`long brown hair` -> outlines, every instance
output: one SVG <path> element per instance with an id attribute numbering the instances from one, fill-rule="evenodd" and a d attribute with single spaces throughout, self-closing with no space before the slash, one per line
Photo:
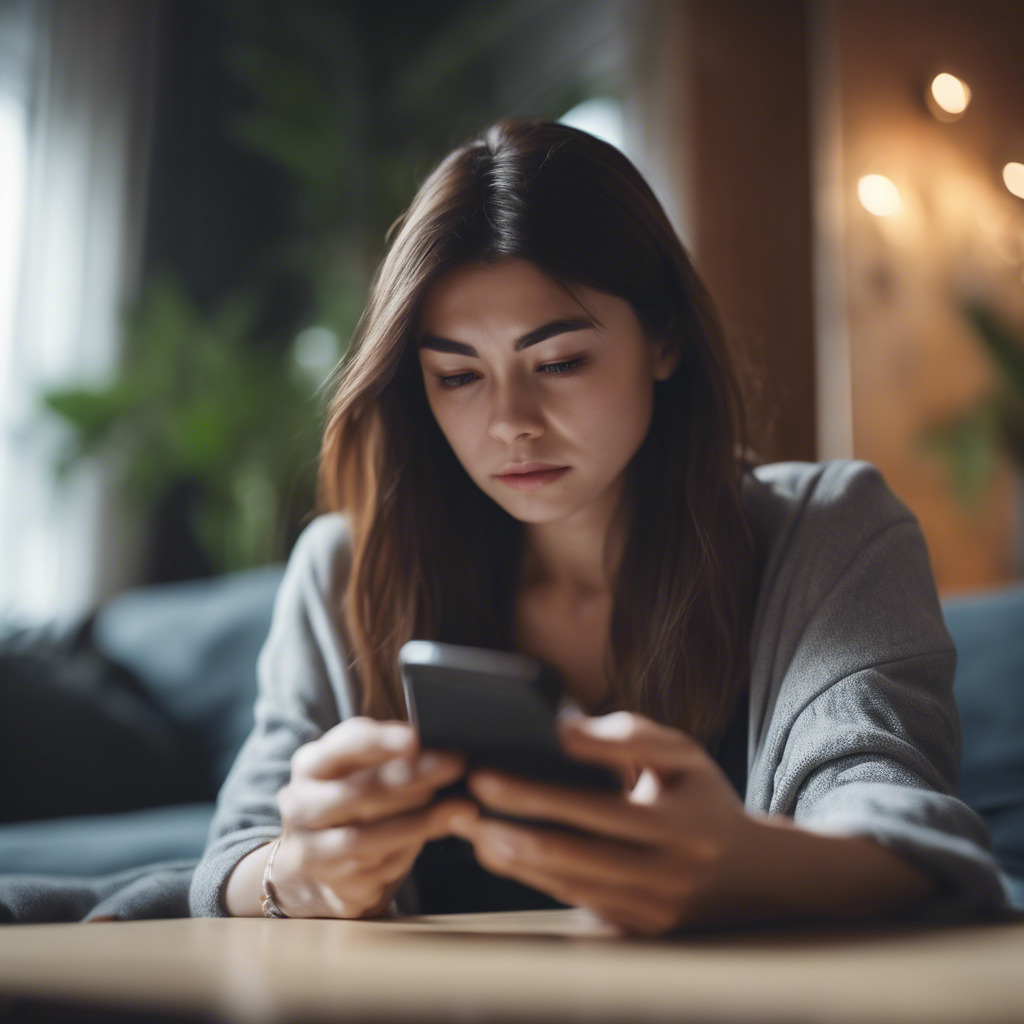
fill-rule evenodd
<path id="1" fill-rule="evenodd" d="M 515 587 L 523 546 L 523 526 L 482 492 L 460 465 L 429 411 L 413 336 L 425 292 L 440 275 L 466 262 L 526 259 L 570 291 L 579 284 L 629 301 L 648 335 L 671 339 L 682 355 L 670 379 L 656 383 L 652 427 L 627 469 L 621 514 L 626 538 L 614 592 L 607 665 L 618 704 L 687 731 L 709 746 L 719 739 L 747 679 L 753 543 L 741 508 L 743 417 L 740 391 L 710 299 L 660 205 L 641 175 L 620 150 L 586 133 L 557 123 L 521 118 L 501 120 L 441 161 L 387 235 L 389 248 L 372 281 L 368 302 L 338 374 L 321 452 L 319 484 L 322 510 L 347 512 L 352 530 L 352 565 L 340 612 L 365 714 L 379 718 L 406 717 L 397 664 L 398 649 L 413 636 L 510 650 Z"/>

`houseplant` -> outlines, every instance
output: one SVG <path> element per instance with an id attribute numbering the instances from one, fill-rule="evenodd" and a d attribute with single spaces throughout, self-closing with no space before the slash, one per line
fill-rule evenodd
<path id="1" fill-rule="evenodd" d="M 973 505 L 992 481 L 1001 451 L 1009 457 L 1020 472 L 1024 473 L 1024 335 L 1017 332 L 986 304 L 976 301 L 967 301 L 960 308 L 990 360 L 995 372 L 994 385 L 971 405 L 956 412 L 930 427 L 925 436 L 925 446 L 941 455 L 948 467 L 956 494 L 965 505 Z"/>

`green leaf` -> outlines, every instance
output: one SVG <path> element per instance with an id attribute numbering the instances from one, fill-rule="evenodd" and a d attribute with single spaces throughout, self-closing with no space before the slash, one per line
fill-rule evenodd
<path id="1" fill-rule="evenodd" d="M 925 450 L 941 457 L 947 464 L 956 497 L 963 506 L 969 508 L 975 507 L 994 476 L 996 462 L 995 455 L 998 448 L 998 438 L 995 409 L 991 402 L 984 402 L 978 406 L 950 417 L 929 428 L 922 437 Z"/>
<path id="2" fill-rule="evenodd" d="M 1024 396 L 1024 340 L 1014 334 L 991 310 L 979 303 L 966 303 L 963 308 L 966 317 L 972 325 L 994 363 L 1006 387 L 1018 396 Z"/>
<path id="3" fill-rule="evenodd" d="M 91 389 L 71 387 L 54 389 L 44 392 L 41 398 L 43 404 L 74 428 L 81 438 L 94 442 L 106 437 L 113 428 L 134 405 L 136 399 L 125 389 L 116 385 L 103 389 Z"/>

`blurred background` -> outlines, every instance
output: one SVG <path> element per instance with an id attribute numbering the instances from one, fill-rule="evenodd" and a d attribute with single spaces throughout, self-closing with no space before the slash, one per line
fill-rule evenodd
<path id="1" fill-rule="evenodd" d="M 751 368 L 754 445 L 766 459 L 868 458 L 921 520 L 943 595 L 993 588 L 1022 575 L 1024 523 L 1024 4 L 1001 0 L 639 0 L 0 0 L 0 617 L 28 622 L 78 615 L 128 586 L 205 577 L 282 561 L 310 511 L 325 378 L 345 348 L 383 249 L 383 234 L 442 155 L 498 116 L 515 112 L 562 119 L 618 144 L 648 177 L 715 295 L 739 360 Z"/>

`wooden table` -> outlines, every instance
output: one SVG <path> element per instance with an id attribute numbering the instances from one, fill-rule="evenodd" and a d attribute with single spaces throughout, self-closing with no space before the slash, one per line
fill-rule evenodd
<path id="1" fill-rule="evenodd" d="M 360 921 L 314 920 L 198 919 L 0 927 L 0 992 L 3 996 L 189 1015 L 228 1022 L 363 1021 L 657 1021 L 744 1022 L 841 1022 L 1017 1024 L 1024 1020 L 1024 920 L 988 926 L 777 930 L 664 939 L 623 938 L 582 910 L 562 910 Z"/>

